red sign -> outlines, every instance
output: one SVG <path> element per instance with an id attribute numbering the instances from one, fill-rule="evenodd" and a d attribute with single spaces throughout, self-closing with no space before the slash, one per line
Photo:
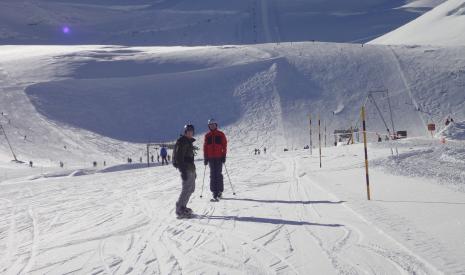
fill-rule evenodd
<path id="1" fill-rule="evenodd" d="M 432 124 L 428 124 L 428 130 L 431 131 L 435 131 L 436 129 L 436 128 L 435 124 L 431 123 Z"/>

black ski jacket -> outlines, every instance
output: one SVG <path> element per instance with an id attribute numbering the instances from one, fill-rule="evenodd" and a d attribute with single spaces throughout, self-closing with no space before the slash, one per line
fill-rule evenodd
<path id="1" fill-rule="evenodd" d="M 194 162 L 194 148 L 193 143 L 196 139 L 190 139 L 185 136 L 181 136 L 178 140 L 176 144 L 176 153 L 175 157 L 177 166 L 180 171 L 195 171 L 196 169 Z"/>

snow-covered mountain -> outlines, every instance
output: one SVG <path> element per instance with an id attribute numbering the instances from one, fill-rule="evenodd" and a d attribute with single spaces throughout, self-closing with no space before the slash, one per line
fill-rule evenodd
<path id="1" fill-rule="evenodd" d="M 345 42 L 353 41 L 365 42 L 399 27 L 415 18 L 426 10 L 422 8 L 398 8 L 405 4 L 406 0 L 354 0 L 350 1 L 338 0 L 240 0 L 230 1 L 198 0 L 194 1 L 180 0 L 157 0 L 118 1 L 104 0 L 95 1 L 83 0 L 74 1 L 56 0 L 2 0 L 0 4 L 0 44 L 112 44 L 137 45 L 204 45 L 249 44 L 270 42 L 301 41 L 322 41 Z"/>
<path id="2" fill-rule="evenodd" d="M 449 0 L 440 5 L 409 23 L 370 42 L 374 44 L 401 45 L 429 45 L 452 46 L 465 46 L 465 1 L 461 0 Z"/>

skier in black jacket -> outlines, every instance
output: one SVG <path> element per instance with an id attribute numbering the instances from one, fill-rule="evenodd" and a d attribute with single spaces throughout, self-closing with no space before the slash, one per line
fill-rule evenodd
<path id="1" fill-rule="evenodd" d="M 176 205 L 176 215 L 180 218 L 186 218 L 192 216 L 192 209 L 188 208 L 187 204 L 192 194 L 195 190 L 196 170 L 194 162 L 194 149 L 193 142 L 195 141 L 194 136 L 194 125 L 186 125 L 184 128 L 184 134 L 177 140 L 173 155 L 173 165 L 180 171 L 182 180 L 182 190 Z"/>

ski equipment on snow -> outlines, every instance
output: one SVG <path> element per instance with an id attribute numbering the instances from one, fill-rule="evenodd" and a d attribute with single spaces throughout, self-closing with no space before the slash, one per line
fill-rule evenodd
<path id="1" fill-rule="evenodd" d="M 207 166 L 205 165 L 203 177 L 203 180 L 202 185 L 200 198 L 201 198 L 203 197 L 203 193 L 205 181 L 206 170 Z"/>
<path id="2" fill-rule="evenodd" d="M 235 193 L 234 188 L 231 181 L 226 165 L 223 163 L 223 165 L 224 165 L 227 176 L 232 190 L 233 191 L 233 195 L 236 195 L 236 191 Z"/>

